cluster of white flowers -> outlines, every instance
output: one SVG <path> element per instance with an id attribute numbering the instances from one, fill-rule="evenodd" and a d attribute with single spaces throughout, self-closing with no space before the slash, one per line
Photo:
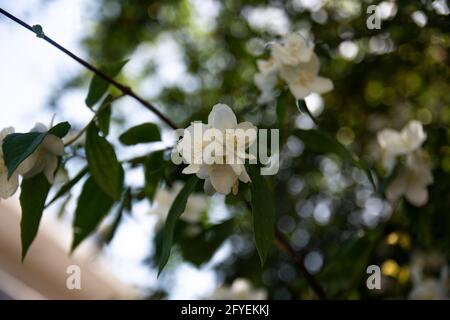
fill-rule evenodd
<path id="1" fill-rule="evenodd" d="M 448 278 L 448 269 L 445 260 L 442 256 L 434 254 L 416 254 L 413 258 L 410 266 L 411 272 L 411 278 L 413 286 L 409 294 L 409 299 L 418 300 L 444 300 L 449 299 L 447 284 Z M 424 277 L 424 268 L 429 267 L 440 270 L 440 278 L 432 277 Z"/>
<path id="2" fill-rule="evenodd" d="M 426 139 L 426 135 L 420 122 L 413 120 L 408 123 L 400 132 L 390 129 L 385 129 L 379 132 L 377 138 L 379 144 L 388 157 L 406 156 L 406 160 L 395 179 L 389 186 L 386 191 L 387 198 L 391 201 L 395 201 L 404 195 L 409 202 L 416 206 L 421 206 L 427 203 L 428 199 L 428 195 L 427 186 L 433 183 L 433 177 L 431 171 L 424 154 L 420 147 Z"/>
<path id="3" fill-rule="evenodd" d="M 157 228 L 161 227 L 167 217 L 168 212 L 173 202 L 183 186 L 181 182 L 175 182 L 171 188 L 166 187 L 158 189 L 155 195 L 154 201 L 155 205 L 151 212 L 152 213 L 158 216 Z M 193 193 L 189 197 L 187 201 L 186 207 L 180 218 L 185 221 L 191 223 L 195 223 L 199 222 L 201 217 L 202 213 L 206 212 L 208 208 L 208 198 L 201 194 L 197 194 Z"/>
<path id="4" fill-rule="evenodd" d="M 255 85 L 262 91 L 258 102 L 263 103 L 274 100 L 274 88 L 276 84 L 278 75 L 287 83 L 292 94 L 298 99 L 303 99 L 311 93 L 316 93 L 320 94 L 328 92 L 333 89 L 333 84 L 331 80 L 318 75 L 320 67 L 320 61 L 314 51 L 314 46 L 308 44 L 304 38 L 299 34 L 293 33 L 288 35 L 280 42 L 271 44 L 271 58 L 268 60 L 258 60 L 257 63 L 259 71 L 254 77 Z"/>
<path id="5" fill-rule="evenodd" d="M 21 163 L 8 180 L 8 170 L 4 162 L 3 147 L 3 141 L 7 135 L 14 133 L 14 128 L 9 127 L 2 130 L 0 134 L 0 198 L 5 199 L 11 197 L 16 191 L 18 187 L 19 174 L 24 178 L 30 178 L 35 176 L 42 172 L 44 173 L 49 183 L 53 183 L 55 178 L 55 174 L 58 164 L 58 156 L 62 156 L 64 152 L 64 145 L 62 141 L 59 137 L 49 134 L 45 137 L 43 141 L 34 152 Z M 38 122 L 30 132 L 45 132 L 49 129 L 44 125 Z"/>
<path id="6" fill-rule="evenodd" d="M 201 179 L 205 179 L 204 189 L 207 194 L 212 194 L 216 192 L 226 195 L 232 191 L 237 195 L 239 181 L 246 183 L 250 181 L 244 164 L 246 159 L 252 157 L 244 151 L 256 140 L 256 127 L 249 122 L 237 123 L 237 119 L 234 113 L 230 107 L 224 104 L 216 104 L 213 108 L 208 117 L 208 124 L 197 123 L 195 122 L 185 129 L 183 133 L 183 138 L 179 140 L 176 148 L 183 160 L 188 165 L 183 171 L 184 174 L 195 174 Z M 212 135 L 206 134 L 196 135 L 196 128 L 205 133 L 220 133 Z"/>
<path id="7" fill-rule="evenodd" d="M 267 291 L 263 289 L 253 289 L 251 283 L 246 279 L 238 278 L 233 281 L 232 286 L 222 286 L 217 288 L 210 298 L 212 300 L 263 300 L 267 299 Z"/>

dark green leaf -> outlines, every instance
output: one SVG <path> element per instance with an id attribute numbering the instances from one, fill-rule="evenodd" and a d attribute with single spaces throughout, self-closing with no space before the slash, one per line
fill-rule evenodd
<path id="1" fill-rule="evenodd" d="M 30 246 L 36 237 L 48 193 L 50 189 L 50 185 L 45 176 L 42 173 L 32 178 L 23 179 L 21 186 L 20 202 L 22 210 L 21 227 L 22 258 L 23 261 Z"/>
<path id="2" fill-rule="evenodd" d="M 272 192 L 269 188 L 265 179 L 260 174 L 258 166 L 252 165 L 247 165 L 249 174 L 252 181 L 251 184 L 251 194 L 253 218 L 254 236 L 256 247 L 262 264 L 263 266 L 274 243 L 274 232 L 276 216 L 275 209 L 272 197 Z"/>
<path id="3" fill-rule="evenodd" d="M 104 100 L 100 108 L 103 109 L 98 113 L 97 120 L 97 124 L 100 131 L 106 136 L 109 134 L 112 110 L 111 107 L 111 102 L 113 98 L 113 96 L 112 95 L 108 95 Z"/>
<path id="4" fill-rule="evenodd" d="M 106 139 L 98 134 L 98 130 L 95 124 L 91 124 L 87 130 L 86 139 L 86 155 L 90 171 L 100 188 L 114 200 L 118 200 L 122 192 L 124 175 L 122 166 L 118 161 L 113 147 Z"/>
<path id="5" fill-rule="evenodd" d="M 73 225 L 73 240 L 71 249 L 72 253 L 80 243 L 97 228 L 102 220 L 108 213 L 112 207 L 114 202 L 97 184 L 94 178 L 90 177 L 85 183 L 79 198 L 77 207 L 75 213 L 75 217 Z"/>
<path id="6" fill-rule="evenodd" d="M 169 258 L 173 240 L 174 234 L 174 230 L 177 222 L 180 216 L 184 211 L 186 206 L 189 195 L 193 192 L 196 185 L 199 179 L 195 176 L 192 176 L 186 183 L 173 202 L 169 211 L 163 231 L 163 236 L 160 261 L 159 262 L 159 268 L 158 275 L 163 270 Z"/>
<path id="7" fill-rule="evenodd" d="M 86 105 L 91 108 L 100 100 L 107 91 L 110 84 L 97 75 L 94 75 L 91 81 L 89 88 L 88 94 L 85 100 Z M 108 67 L 101 67 L 100 70 L 110 77 L 112 78 L 116 77 L 128 61 L 129 60 L 125 60 L 114 64 Z"/>
<path id="8" fill-rule="evenodd" d="M 58 124 L 46 132 L 14 133 L 6 136 L 2 145 L 4 157 L 4 162 L 8 169 L 8 178 L 10 178 L 19 165 L 35 151 L 43 141 L 47 134 L 52 134 L 61 138 L 67 133 L 71 126 L 66 122 Z"/>
<path id="9" fill-rule="evenodd" d="M 72 187 L 76 184 L 86 175 L 88 171 L 89 171 L 87 166 L 81 170 L 80 171 L 74 178 L 67 182 L 63 185 L 61 187 L 52 199 L 48 203 L 46 206 L 47 207 L 71 190 Z"/>
<path id="10" fill-rule="evenodd" d="M 51 134 L 57 136 L 57 137 L 62 138 L 67 135 L 71 127 L 69 123 L 67 122 L 61 122 L 51 128 L 48 132 L 48 134 Z"/>
<path id="11" fill-rule="evenodd" d="M 133 145 L 137 144 L 142 143 L 156 142 L 161 140 L 161 136 L 159 128 L 156 124 L 152 123 L 146 123 L 130 128 L 119 137 L 120 142 L 125 145 Z"/>
<path id="12" fill-rule="evenodd" d="M 209 261 L 220 246 L 232 233 L 234 224 L 232 219 L 219 224 L 211 226 L 203 230 L 197 235 L 193 237 L 186 236 L 186 231 L 184 235 L 179 241 L 183 258 L 197 266 Z"/>
<path id="13" fill-rule="evenodd" d="M 124 194 L 122 201 L 120 205 L 117 210 L 115 217 L 111 224 L 107 227 L 105 232 L 103 232 L 102 238 L 106 244 L 109 244 L 114 237 L 115 234 L 121 221 L 124 211 L 129 212 L 131 212 L 131 204 L 132 206 L 131 197 L 131 193 L 129 188 Z"/>
<path id="14" fill-rule="evenodd" d="M 149 201 L 152 202 L 155 194 L 168 163 L 164 161 L 164 150 L 159 150 L 161 151 L 156 151 L 150 154 L 147 158 L 144 163 L 145 175 L 145 179 L 146 183 L 144 192 Z"/>

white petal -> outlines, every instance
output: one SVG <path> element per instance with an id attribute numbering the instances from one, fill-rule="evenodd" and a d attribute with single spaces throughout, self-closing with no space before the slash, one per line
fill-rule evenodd
<path id="1" fill-rule="evenodd" d="M 401 137 L 400 133 L 394 130 L 390 129 L 383 129 L 382 131 L 378 132 L 377 137 L 378 144 L 379 144 L 381 148 L 385 150 L 389 153 L 394 155 L 399 154 L 401 154 L 404 150 L 404 144 Z"/>
<path id="2" fill-rule="evenodd" d="M 408 186 L 407 190 L 405 195 L 409 202 L 414 205 L 417 206 L 421 206 L 425 205 L 428 201 L 428 192 L 426 186 L 418 184 L 413 184 Z"/>
<path id="3" fill-rule="evenodd" d="M 58 156 L 62 156 L 64 153 L 64 145 L 62 139 L 56 136 L 52 135 L 47 135 L 44 139 L 42 146 L 48 151 L 54 155 Z"/>
<path id="4" fill-rule="evenodd" d="M 196 176 L 200 179 L 207 179 L 209 178 L 209 174 L 210 172 L 211 166 L 205 165 L 201 165 L 198 172 L 196 172 Z"/>
<path id="5" fill-rule="evenodd" d="M 54 179 L 56 171 L 58 164 L 58 160 L 56 156 L 54 156 L 48 155 L 46 161 L 45 166 L 43 170 L 45 176 L 50 184 L 53 184 Z"/>
<path id="6" fill-rule="evenodd" d="M 400 198 L 401 196 L 405 194 L 407 187 L 407 182 L 404 175 L 403 174 L 399 174 L 396 178 L 389 186 L 386 191 L 386 196 L 389 201 L 393 202 Z"/>
<path id="7" fill-rule="evenodd" d="M 211 185 L 211 180 L 208 178 L 206 178 L 204 184 L 204 190 L 205 194 L 210 195 L 211 195 L 215 194 L 215 190 L 212 184 Z"/>
<path id="8" fill-rule="evenodd" d="M 193 174 L 197 173 L 200 169 L 200 165 L 192 164 L 189 165 L 183 169 L 182 173 L 185 174 Z"/>
<path id="9" fill-rule="evenodd" d="M 234 128 L 237 124 L 237 119 L 234 113 L 230 107 L 224 104 L 216 104 L 213 108 L 208 117 L 208 123 L 211 127 L 216 129 L 223 130 Z"/>
<path id="10" fill-rule="evenodd" d="M 405 127 L 401 132 L 401 135 L 407 149 L 407 153 L 413 151 L 420 147 L 426 139 L 426 133 L 424 132 L 422 124 L 418 121 L 412 119 Z"/>
<path id="11" fill-rule="evenodd" d="M 243 182 L 243 183 L 247 183 L 251 181 L 251 180 L 244 166 L 243 170 L 239 176 L 239 180 Z"/>
<path id="12" fill-rule="evenodd" d="M 16 171 L 17 172 L 21 175 L 27 178 L 31 177 L 38 173 L 42 171 L 43 166 L 42 165 L 42 161 L 39 161 L 39 156 L 38 150 L 37 150 L 33 153 L 22 162 L 18 167 Z"/>
<path id="13" fill-rule="evenodd" d="M 290 83 L 289 86 L 291 92 L 296 98 L 297 99 L 303 99 L 311 93 L 311 91 L 306 87 L 298 83 Z"/>
<path id="14" fill-rule="evenodd" d="M 230 165 L 232 168 L 235 174 L 238 176 L 242 173 L 243 169 L 244 171 L 245 169 L 244 165 L 240 164 L 230 164 Z"/>
<path id="15" fill-rule="evenodd" d="M 8 179 L 7 167 L 3 167 L 1 168 L 0 169 L 0 198 L 6 199 L 12 196 L 16 191 L 18 187 L 18 177 L 17 173 L 15 173 Z"/>
<path id="16" fill-rule="evenodd" d="M 242 129 L 249 139 L 248 138 L 249 141 L 244 145 L 247 147 L 253 143 L 256 140 L 257 136 L 257 127 L 255 126 L 250 122 L 246 121 L 247 122 L 242 122 L 237 125 L 235 129 Z"/>
<path id="17" fill-rule="evenodd" d="M 236 181 L 237 177 L 232 168 L 228 165 L 215 165 L 212 169 L 210 175 L 211 183 L 215 190 L 219 193 L 226 195 L 230 193 L 232 188 Z"/>
<path id="18" fill-rule="evenodd" d="M 333 84 L 331 80 L 323 77 L 316 77 L 307 84 L 309 89 L 312 91 L 320 94 L 328 92 L 332 90 L 333 88 Z"/>

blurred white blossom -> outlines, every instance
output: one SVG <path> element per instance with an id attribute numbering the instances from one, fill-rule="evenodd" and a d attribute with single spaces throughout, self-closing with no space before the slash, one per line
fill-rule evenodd
<path id="1" fill-rule="evenodd" d="M 409 299 L 418 300 L 444 300 L 449 299 L 447 286 L 448 276 L 448 268 L 444 259 L 441 255 L 435 254 L 415 254 L 410 265 L 411 275 L 413 286 L 409 294 Z M 424 270 L 427 268 L 438 269 L 440 272 L 439 278 L 433 277 L 426 277 Z"/>
<path id="2" fill-rule="evenodd" d="M 407 156 L 406 165 L 401 168 L 399 173 L 394 181 L 389 186 L 386 191 L 387 198 L 391 201 L 394 201 L 404 195 L 410 203 L 416 206 L 422 206 L 428 202 L 428 195 L 427 186 L 433 183 L 433 177 L 427 162 L 425 161 L 423 153 L 419 151 L 417 151 Z"/>
<path id="3" fill-rule="evenodd" d="M 265 102 L 274 98 L 274 88 L 276 84 L 277 75 L 279 75 L 288 85 L 293 95 L 298 99 L 303 99 L 311 93 L 316 93 L 320 94 L 328 92 L 333 89 L 333 84 L 331 80 L 318 75 L 320 67 L 320 60 L 314 52 L 314 45 L 308 44 L 304 37 L 297 33 L 293 33 L 286 36 L 281 42 L 271 44 L 271 58 L 268 60 L 258 60 L 257 63 L 259 71 L 254 78 L 255 84 L 262 92 L 259 102 Z"/>
<path id="4" fill-rule="evenodd" d="M 217 288 L 210 298 L 212 300 L 263 300 L 267 299 L 267 291 L 264 289 L 253 289 L 251 283 L 246 279 L 238 278 L 233 281 L 232 286 L 222 286 Z"/>
<path id="5" fill-rule="evenodd" d="M 416 206 L 420 206 L 425 205 L 428 201 L 428 195 L 427 186 L 433 183 L 433 178 L 431 170 L 423 152 L 419 149 L 427 137 L 420 122 L 413 120 L 408 123 L 400 132 L 392 129 L 385 129 L 379 132 L 377 136 L 378 143 L 387 157 L 405 156 L 405 160 L 398 173 L 386 190 L 386 195 L 389 200 L 393 202 L 403 196 L 412 204 Z"/>
<path id="6" fill-rule="evenodd" d="M 151 212 L 152 213 L 157 215 L 158 217 L 157 227 L 159 228 L 163 224 L 167 217 L 168 212 L 173 202 L 184 185 L 180 182 L 175 182 L 171 188 L 166 187 L 162 188 L 159 188 L 155 195 L 154 201 L 155 205 Z M 199 222 L 202 215 L 202 213 L 206 212 L 208 208 L 208 200 L 204 195 L 192 193 L 188 198 L 185 210 L 182 214 L 180 218 L 185 221 L 191 223 L 195 223 Z"/>
<path id="7" fill-rule="evenodd" d="M 424 132 L 422 124 L 416 120 L 411 120 L 400 132 L 392 129 L 385 129 L 379 132 L 377 136 L 378 142 L 382 149 L 389 154 L 394 155 L 405 155 L 414 151 L 421 147 L 421 146 L 426 139 L 426 133 Z"/>
<path id="8" fill-rule="evenodd" d="M 18 175 L 17 170 L 13 174 L 8 180 L 8 170 L 4 162 L 3 155 L 3 141 L 5 137 L 9 134 L 14 133 L 14 128 L 9 127 L 1 130 L 0 135 L 0 198 L 4 199 L 8 198 L 14 194 L 18 187 Z"/>
<path id="9" fill-rule="evenodd" d="M 205 179 L 204 189 L 207 194 L 212 194 L 216 192 L 227 195 L 232 191 L 237 194 L 239 181 L 246 183 L 250 181 L 244 163 L 245 159 L 251 157 L 240 147 L 241 141 L 244 149 L 253 143 L 256 138 L 256 127 L 249 122 L 237 123 L 237 119 L 231 108 L 224 104 L 216 104 L 210 113 L 208 119 L 208 124 L 194 123 L 184 130 L 183 138 L 178 143 L 177 150 L 188 165 L 183 171 L 184 174 L 195 174 L 201 179 Z M 220 134 L 208 138 L 204 133 L 210 129 L 214 129 Z M 201 136 L 196 136 L 196 127 L 203 132 Z M 200 158 L 200 162 L 195 160 Z"/>

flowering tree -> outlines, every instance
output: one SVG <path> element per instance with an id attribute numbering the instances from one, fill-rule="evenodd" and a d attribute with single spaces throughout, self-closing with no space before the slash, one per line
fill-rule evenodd
<path id="1" fill-rule="evenodd" d="M 1 8 L 0 12 L 84 66 L 91 76 L 84 107 L 92 109 L 93 119 L 82 128 L 71 129 L 69 118 L 48 127 L 39 123 L 27 133 L 15 133 L 12 127 L 0 131 L 0 197 L 11 197 L 20 185 L 22 258 L 26 258 L 46 208 L 70 196 L 74 185 L 83 184 L 74 214 L 72 251 L 89 236 L 99 233 L 99 226 L 107 216 L 114 215 L 113 223 L 102 237 L 106 242 L 112 239 L 124 212 L 132 214 L 134 203 L 150 201 L 159 217 L 152 265 L 165 273 L 172 253 L 197 266 L 207 262 L 226 240 L 234 244 L 231 258 L 217 267 L 230 285 L 217 290 L 214 298 L 371 298 L 382 297 L 447 298 L 450 215 L 448 199 L 441 196 L 449 191 L 448 104 L 450 38 L 446 35 L 449 25 L 445 1 L 406 2 L 402 5 L 387 1 L 375 4 L 381 28 L 369 28 L 368 4 L 347 0 L 305 6 L 303 1 L 276 1 L 270 7 L 259 1 L 207 1 L 215 7 L 209 26 L 199 26 L 197 20 L 202 3 L 181 1 L 102 1 L 105 8 L 117 6 L 113 14 L 100 13 L 97 32 L 87 36 L 85 43 L 92 60 L 100 61 L 97 68 L 48 37 L 40 25 L 31 26 Z M 158 43 L 168 37 L 177 44 L 187 68 L 182 75 L 194 83 L 193 89 L 177 84 L 164 86 L 152 103 L 131 89 L 122 70 L 144 43 Z M 112 121 L 115 103 L 134 100 L 158 118 L 158 122 L 148 122 L 126 129 Z M 117 156 L 117 145 L 111 142 L 110 126 L 120 128 L 119 143 L 124 147 L 159 142 L 168 131 L 179 136 L 168 149 L 149 148 L 145 155 L 124 160 Z M 228 211 L 228 218 L 219 222 L 210 219 L 209 197 L 220 193 Z M 72 158 L 81 158 L 86 167 L 57 187 L 55 182 L 70 167 Z M 125 184 L 126 171 L 138 167 L 145 169 L 145 185 Z M 382 284 L 370 286 L 368 266 L 380 266 Z M 259 19 L 275 13 L 283 15 L 284 27 Z M 141 72 L 141 80 L 156 73 L 151 61 Z"/>

